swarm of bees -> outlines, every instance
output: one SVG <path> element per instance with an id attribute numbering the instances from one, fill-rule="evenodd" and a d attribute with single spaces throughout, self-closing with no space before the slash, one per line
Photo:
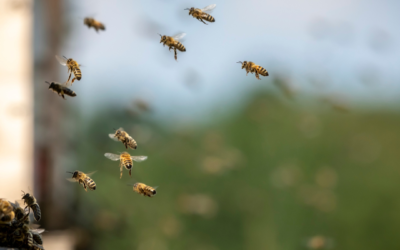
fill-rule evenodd
<path id="1" fill-rule="evenodd" d="M 31 208 L 32 210 L 35 221 L 39 221 L 41 217 L 41 210 L 34 196 L 24 192 L 22 199 L 27 206 L 23 209 L 17 201 L 13 203 L 4 199 L 0 199 L 0 247 L 15 248 L 34 250 L 43 249 L 43 241 L 41 235 L 44 231 L 44 229 L 33 229 L 34 224 L 32 225 L 29 217 Z"/>

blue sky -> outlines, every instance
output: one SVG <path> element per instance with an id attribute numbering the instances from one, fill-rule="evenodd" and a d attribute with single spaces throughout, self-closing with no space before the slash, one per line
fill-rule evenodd
<path id="1" fill-rule="evenodd" d="M 149 101 L 160 117 L 173 117 L 189 119 L 211 112 L 217 108 L 222 109 L 237 105 L 253 90 L 264 86 L 272 89 L 272 76 L 284 75 L 298 91 L 310 94 L 339 93 L 352 99 L 378 103 L 390 103 L 399 99 L 400 59 L 399 43 L 400 39 L 400 1 L 358 0 L 279 0 L 271 1 L 243 0 L 183 1 L 153 0 L 139 1 L 75 0 L 66 2 L 66 19 L 71 32 L 60 54 L 73 58 L 83 65 L 81 81 L 74 83 L 73 88 L 80 95 L 77 101 L 85 107 L 84 112 L 89 112 L 105 101 L 129 106 L 134 98 L 141 98 Z M 172 35 L 181 32 L 188 33 L 183 42 L 188 52 L 178 54 L 178 63 L 174 60 L 173 53 L 161 45 L 157 33 Z M 191 17 L 182 9 L 190 7 L 204 7 L 214 2 L 218 6 L 211 14 L 217 19 L 215 23 L 205 25 Z M 257 82 L 252 74 L 247 76 L 236 62 L 240 60 L 251 60 L 261 65 L 270 72 L 270 76 Z M 83 17 L 92 16 L 106 24 L 106 32 L 97 33 L 83 25 Z M 322 81 L 326 87 L 317 90 L 309 81 Z M 66 68 L 59 67 L 62 78 L 67 78 Z M 191 88 L 186 85 L 195 78 L 197 86 Z"/>

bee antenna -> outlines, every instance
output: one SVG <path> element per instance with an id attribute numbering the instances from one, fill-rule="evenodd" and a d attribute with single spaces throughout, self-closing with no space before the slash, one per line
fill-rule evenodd
<path id="1" fill-rule="evenodd" d="M 52 84 L 50 82 L 46 81 L 45 82 L 45 83 L 50 84 Z"/>
<path id="2" fill-rule="evenodd" d="M 244 63 L 240 61 L 238 62 L 236 63 Z"/>
<path id="3" fill-rule="evenodd" d="M 183 9 L 186 10 L 191 10 L 189 8 L 185 8 L 187 9 Z"/>
<path id="4" fill-rule="evenodd" d="M 162 35 L 158 33 L 161 37 L 162 37 Z"/>
<path id="5" fill-rule="evenodd" d="M 68 173 L 75 174 L 72 172 L 67 171 L 67 173 Z"/>

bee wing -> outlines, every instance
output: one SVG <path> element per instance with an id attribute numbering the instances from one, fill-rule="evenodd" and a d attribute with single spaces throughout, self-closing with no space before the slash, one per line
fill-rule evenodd
<path id="1" fill-rule="evenodd" d="M 204 7 L 206 8 L 201 9 L 202 12 L 208 12 L 212 10 L 216 7 L 216 4 L 211 4 L 211 5 Z"/>
<path id="2" fill-rule="evenodd" d="M 181 33 L 179 34 L 178 34 L 174 36 L 172 36 L 173 39 L 178 41 L 179 40 L 183 38 L 185 35 L 186 37 L 186 33 Z"/>
<path id="3" fill-rule="evenodd" d="M 115 134 L 109 134 L 109 137 L 115 141 L 118 141 L 118 139 L 119 138 L 115 137 Z"/>
<path id="4" fill-rule="evenodd" d="M 120 160 L 120 155 L 109 153 L 105 153 L 105 154 L 104 156 L 109 159 L 115 161 Z"/>
<path id="5" fill-rule="evenodd" d="M 148 157 L 146 156 L 131 156 L 131 159 L 137 162 L 141 162 L 146 160 Z"/>
<path id="6" fill-rule="evenodd" d="M 67 59 L 65 57 L 61 57 L 57 55 L 55 55 L 55 57 L 62 66 L 63 64 L 65 67 L 67 63 Z"/>
<path id="7" fill-rule="evenodd" d="M 98 171 L 94 171 L 92 172 L 91 172 L 87 174 L 86 175 L 90 177 L 91 176 Z"/>
<path id="8" fill-rule="evenodd" d="M 33 233 L 38 234 L 42 234 L 45 230 L 46 229 L 31 229 L 30 231 Z"/>

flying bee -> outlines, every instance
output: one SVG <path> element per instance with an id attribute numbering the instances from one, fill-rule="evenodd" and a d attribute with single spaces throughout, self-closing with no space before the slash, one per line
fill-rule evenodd
<path id="1" fill-rule="evenodd" d="M 143 183 L 138 182 L 132 185 L 130 184 L 127 185 L 132 186 L 133 186 L 133 190 L 139 194 L 150 197 L 152 197 L 157 194 L 156 189 L 158 187 L 154 187 L 154 188 Z"/>
<path id="2" fill-rule="evenodd" d="M 105 25 L 100 22 L 92 18 L 85 18 L 84 20 L 84 24 L 88 26 L 88 28 L 89 28 L 93 27 L 96 31 L 97 33 L 99 29 L 100 30 L 105 30 Z"/>
<path id="3" fill-rule="evenodd" d="M 105 157 L 111 160 L 116 161 L 120 160 L 120 178 L 122 178 L 123 171 L 123 167 L 125 167 L 128 171 L 129 169 L 129 174 L 131 177 L 131 170 L 133 165 L 133 161 L 140 162 L 141 162 L 147 159 L 149 157 L 145 156 L 132 156 L 128 153 L 127 152 L 123 152 L 123 153 L 119 155 L 110 153 L 105 153 Z"/>
<path id="4" fill-rule="evenodd" d="M 174 49 L 174 57 L 176 61 L 177 59 L 177 49 L 182 52 L 186 52 L 186 48 L 178 41 L 181 39 L 187 34 L 185 33 L 181 33 L 179 34 L 171 37 L 169 36 L 159 34 L 161 37 L 160 43 L 163 43 L 163 46 L 167 45 L 169 48 L 169 50 Z"/>
<path id="5" fill-rule="evenodd" d="M 71 84 L 77 79 L 78 81 L 81 80 L 82 76 L 81 69 L 80 71 L 80 66 L 76 61 L 71 58 L 69 58 L 69 59 L 64 56 L 63 57 L 56 55 L 55 56 L 56 58 L 61 65 L 69 67 L 68 68 L 69 77 L 67 81 L 68 83 L 70 79 L 73 72 L 74 76 L 73 80 L 72 78 Z"/>
<path id="6" fill-rule="evenodd" d="M 250 61 L 249 62 L 245 61 L 242 62 L 240 61 L 236 63 L 241 63 L 242 65 L 242 69 L 246 69 L 246 74 L 247 76 L 249 72 L 254 73 L 255 73 L 257 79 L 260 80 L 259 75 L 266 76 L 270 75 L 269 74 L 267 70 L 260 66 Z"/>
<path id="7" fill-rule="evenodd" d="M 95 173 L 96 172 L 93 172 L 86 174 L 80 171 L 77 171 L 77 170 L 73 172 L 68 172 L 66 173 L 71 173 L 73 174 L 72 178 L 66 179 L 72 182 L 79 182 L 84 188 L 86 192 L 88 187 L 89 189 L 90 190 L 96 190 L 96 183 L 90 177 L 91 175 Z"/>
<path id="8" fill-rule="evenodd" d="M 74 97 L 76 96 L 76 93 L 70 89 L 64 86 L 63 84 L 55 82 L 52 82 L 44 81 L 49 84 L 49 89 L 56 93 L 64 99 L 65 99 L 64 94 L 69 96 Z"/>
<path id="9" fill-rule="evenodd" d="M 24 204 L 28 205 L 25 208 L 25 209 L 30 207 L 28 215 L 30 213 L 30 209 L 32 209 L 34 217 L 36 221 L 40 221 L 41 217 L 41 212 L 40 207 L 37 202 L 34 196 L 29 194 L 22 191 L 23 193 L 22 199 L 24 200 Z"/>
<path id="10" fill-rule="evenodd" d="M 216 6 L 216 4 L 211 4 L 213 5 L 206 6 L 206 7 L 202 9 L 194 8 L 195 7 L 185 9 L 185 10 L 189 10 L 189 15 L 191 15 L 198 20 L 207 25 L 208 24 L 204 22 L 204 20 L 210 22 L 215 22 L 215 19 L 209 14 L 204 12 L 207 12 L 213 10 Z"/>
<path id="11" fill-rule="evenodd" d="M 115 134 L 109 134 L 109 137 L 112 139 L 116 141 L 121 141 L 128 150 L 128 147 L 132 149 L 136 149 L 137 148 L 137 144 L 135 140 L 126 132 L 125 132 L 123 128 L 120 128 L 116 130 Z"/>
<path id="12" fill-rule="evenodd" d="M 0 224 L 11 224 L 11 223 L 15 217 L 14 209 L 11 203 L 7 201 L 4 199 L 0 199 Z"/>

